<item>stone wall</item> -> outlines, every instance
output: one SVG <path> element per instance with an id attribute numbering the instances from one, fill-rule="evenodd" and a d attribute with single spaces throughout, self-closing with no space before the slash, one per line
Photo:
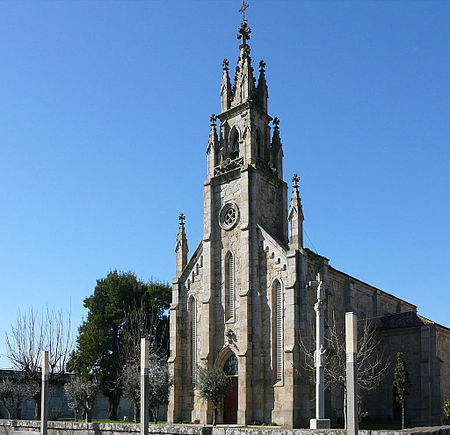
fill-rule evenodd
<path id="1" fill-rule="evenodd" d="M 346 431 L 342 429 L 318 430 L 296 429 L 288 429 L 281 427 L 258 427 L 252 428 L 230 427 L 218 427 L 195 425 L 149 425 L 149 434 L 184 435 L 313 435 L 346 435 Z M 49 435 L 139 435 L 139 425 L 133 424 L 91 423 L 49 422 L 48 429 Z M 25 435 L 29 432 L 39 432 L 39 421 L 13 420 L 0 420 L 0 435 Z M 434 427 L 422 427 L 393 431 L 359 431 L 359 435 L 420 435 L 425 434 L 450 435 L 450 426 L 436 426 Z"/>

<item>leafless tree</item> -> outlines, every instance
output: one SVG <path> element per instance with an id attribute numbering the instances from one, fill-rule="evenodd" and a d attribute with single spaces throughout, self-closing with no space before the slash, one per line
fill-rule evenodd
<path id="1" fill-rule="evenodd" d="M 149 343 L 150 355 L 157 355 L 163 358 L 167 356 L 168 330 L 168 325 L 167 318 L 160 316 L 152 307 L 148 308 L 142 303 L 138 306 L 135 304 L 129 311 L 125 312 L 125 321 L 123 327 L 123 345 L 122 365 L 125 367 L 131 365 L 139 366 L 141 338 L 149 338 Z"/>
<path id="2" fill-rule="evenodd" d="M 168 325 L 167 318 L 160 316 L 153 308 L 147 309 L 143 302 L 138 307 L 135 303 L 130 310 L 125 312 L 125 321 L 123 327 L 123 343 L 121 360 L 122 362 L 122 373 L 118 381 L 122 386 L 125 396 L 134 404 L 134 421 L 139 422 L 140 390 L 140 366 L 141 338 L 149 338 L 149 353 L 152 361 L 156 361 L 165 360 L 167 356 Z"/>
<path id="3" fill-rule="evenodd" d="M 360 390 L 370 391 L 378 387 L 387 373 L 390 363 L 381 350 L 380 341 L 374 324 L 369 319 L 364 319 L 359 322 L 358 329 L 357 372 L 357 381 Z M 333 311 L 331 323 L 325 336 L 326 361 L 324 369 L 325 373 L 325 388 L 329 389 L 334 388 L 338 388 L 344 392 L 344 423 L 346 428 L 346 357 L 344 324 L 337 324 Z M 310 381 L 314 382 L 314 376 L 315 372 L 314 361 L 315 343 L 314 336 L 311 336 L 307 342 L 304 338 L 300 338 L 299 345 L 304 356 L 301 369 L 308 376 Z M 313 327 L 308 329 L 313 332 Z"/>
<path id="4" fill-rule="evenodd" d="M 71 320 L 70 311 L 67 313 L 62 310 L 55 310 L 47 308 L 40 313 L 32 308 L 25 313 L 19 311 L 15 322 L 11 327 L 10 333 L 6 332 L 7 357 L 16 369 L 20 371 L 25 379 L 32 382 L 36 387 L 33 396 L 35 403 L 35 420 L 40 414 L 40 388 L 41 358 L 43 350 L 49 350 L 49 379 L 51 384 L 64 374 L 66 363 L 73 346 L 73 338 L 71 328 Z"/>

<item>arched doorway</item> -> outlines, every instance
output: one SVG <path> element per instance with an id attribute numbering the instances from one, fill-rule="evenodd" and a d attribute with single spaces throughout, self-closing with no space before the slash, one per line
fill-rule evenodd
<path id="1" fill-rule="evenodd" d="M 238 394 L 238 361 L 236 355 L 232 354 L 227 360 L 223 368 L 224 372 L 230 381 L 230 387 L 229 391 L 227 395 L 223 401 L 223 424 L 237 424 Z"/>

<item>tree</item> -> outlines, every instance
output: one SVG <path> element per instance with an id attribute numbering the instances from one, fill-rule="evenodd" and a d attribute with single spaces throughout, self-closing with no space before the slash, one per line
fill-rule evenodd
<path id="1" fill-rule="evenodd" d="M 381 349 L 380 343 L 375 326 L 368 320 L 359 321 L 358 330 L 357 369 L 357 381 L 359 390 L 369 391 L 375 389 L 381 383 L 389 368 L 389 361 L 385 358 Z M 326 361 L 324 369 L 325 377 L 325 388 L 340 388 L 344 393 L 344 425 L 346 428 L 346 361 L 345 334 L 344 325 L 340 329 L 333 314 L 331 323 L 328 328 L 328 332 L 325 336 L 325 352 Z M 307 345 L 304 340 L 300 339 L 300 347 L 304 355 L 304 360 L 302 367 L 309 376 L 311 383 L 314 383 L 315 368 L 314 365 L 314 354 L 315 348 L 314 337 L 310 337 L 310 346 Z M 359 397 L 359 411 L 361 407 L 361 401 Z M 310 328 L 311 332 L 315 329 Z"/>
<path id="2" fill-rule="evenodd" d="M 157 317 L 161 323 L 167 322 L 166 312 L 169 306 L 171 298 L 170 287 L 166 284 L 158 282 L 145 283 L 137 278 L 133 272 L 109 272 L 106 278 L 97 280 L 93 295 L 84 300 L 84 305 L 88 310 L 87 320 L 83 322 L 79 329 L 76 350 L 72 353 L 68 367 L 72 370 L 86 377 L 94 375 L 98 379 L 101 390 L 109 398 L 108 418 L 112 420 L 118 420 L 117 409 L 123 390 L 122 374 L 124 367 L 128 364 L 126 348 L 126 326 L 129 321 L 127 314 L 133 311 L 133 307 L 141 306 L 144 312 Z M 161 344 L 161 353 L 167 353 L 167 344 L 158 329 L 155 333 L 155 341 Z M 146 335 L 146 330 L 140 332 Z"/>
<path id="3" fill-rule="evenodd" d="M 139 422 L 140 393 L 140 377 L 139 368 L 135 364 L 131 365 L 127 365 L 124 369 L 122 376 L 123 380 L 123 394 L 129 401 L 133 403 L 134 419 L 135 422 Z"/>
<path id="4" fill-rule="evenodd" d="M 21 419 L 21 406 L 23 400 L 29 397 L 29 390 L 26 385 L 22 382 L 14 382 L 8 378 L 4 378 L 0 384 L 0 402 L 4 407 L 6 409 L 9 419 Z"/>
<path id="5" fill-rule="evenodd" d="M 76 422 L 79 413 L 82 409 L 84 411 L 85 421 L 90 423 L 93 405 L 99 389 L 99 385 L 96 379 L 91 380 L 82 378 L 81 376 L 74 376 L 64 386 L 65 393 L 68 399 L 69 406 L 74 412 L 74 418 Z"/>
<path id="6" fill-rule="evenodd" d="M 170 388 L 172 386 L 173 382 L 169 374 L 167 364 L 162 362 L 159 358 L 155 357 L 150 358 L 148 386 L 148 398 L 149 408 L 152 413 L 155 424 L 158 422 L 158 411 L 160 406 L 168 404 Z"/>
<path id="7" fill-rule="evenodd" d="M 445 422 L 448 422 L 450 419 L 450 398 L 448 398 L 444 401 L 443 408 L 445 416 Z"/>
<path id="8" fill-rule="evenodd" d="M 205 369 L 198 367 L 197 372 L 198 377 L 197 386 L 200 392 L 200 396 L 206 401 L 210 401 L 214 405 L 213 422 L 214 427 L 216 425 L 217 417 L 217 410 L 222 400 L 227 394 L 230 388 L 230 384 L 229 380 L 222 369 L 217 367 Z"/>
<path id="9" fill-rule="evenodd" d="M 397 402 L 401 405 L 402 411 L 402 430 L 405 426 L 405 409 L 406 397 L 409 393 L 409 388 L 411 385 L 408 372 L 406 363 L 403 358 L 403 353 L 398 351 L 397 356 L 397 362 L 394 371 L 394 378 L 393 385 L 395 389 L 396 398 Z"/>
<path id="10" fill-rule="evenodd" d="M 64 374 L 67 360 L 71 351 L 73 343 L 70 312 L 66 313 L 62 310 L 51 310 L 47 307 L 43 312 L 37 312 L 32 308 L 26 313 L 18 312 L 16 323 L 11 326 L 11 331 L 6 334 L 7 356 L 15 368 L 19 370 L 26 381 L 30 381 L 34 386 L 33 398 L 35 402 L 35 419 L 39 419 L 40 409 L 41 367 L 42 350 L 49 350 L 49 380 L 50 384 L 54 383 Z"/>

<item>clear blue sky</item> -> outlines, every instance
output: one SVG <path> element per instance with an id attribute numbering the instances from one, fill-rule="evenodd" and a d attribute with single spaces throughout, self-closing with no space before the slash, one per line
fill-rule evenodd
<path id="1" fill-rule="evenodd" d="M 96 281 L 112 269 L 131 270 L 144 279 L 152 277 L 170 281 L 175 269 L 174 250 L 178 215 L 182 210 L 187 217 L 187 232 L 192 254 L 202 237 L 202 186 L 206 170 L 206 147 L 211 113 L 218 113 L 222 58 L 228 57 L 233 71 L 238 53 L 239 1 L 14 1 L 0 1 L 0 262 L 1 266 L 0 353 L 5 353 L 4 333 L 15 319 L 18 309 L 71 306 L 74 326 L 86 315 L 81 301 L 93 291 Z M 299 172 L 308 246 L 330 259 L 330 265 L 416 304 L 421 314 L 450 327 L 450 203 L 449 199 L 450 151 L 450 1 L 268 1 L 252 0 L 247 15 L 252 32 L 250 44 L 255 65 L 265 59 L 269 89 L 269 112 L 280 118 L 286 179 Z M 0 366 L 9 366 L 7 359 L 0 357 Z"/>

